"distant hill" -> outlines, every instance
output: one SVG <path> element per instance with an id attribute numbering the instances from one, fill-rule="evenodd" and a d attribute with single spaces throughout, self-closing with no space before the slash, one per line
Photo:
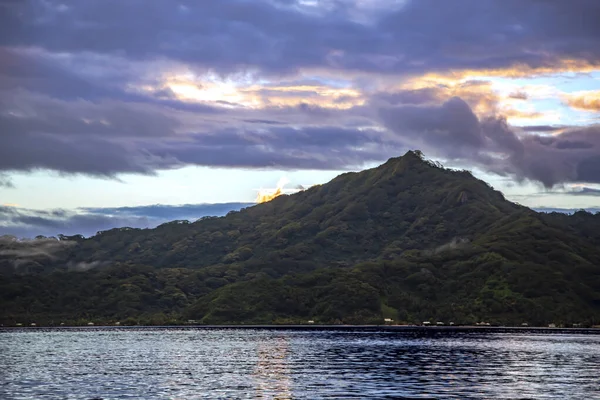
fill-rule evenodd
<path id="1" fill-rule="evenodd" d="M 206 217 L 196 222 L 174 221 L 152 229 L 111 229 L 88 239 L 78 236 L 22 242 L 6 238 L 0 241 L 0 294 L 3 324 L 55 322 L 81 323 L 91 319 L 102 322 L 145 323 L 175 323 L 190 319 L 206 323 L 301 323 L 310 320 L 326 323 L 382 323 L 385 317 L 404 324 L 427 320 L 466 323 L 483 321 L 498 324 L 594 324 L 600 322 L 600 213 L 542 214 L 505 200 L 503 195 L 466 171 L 453 171 L 425 159 L 419 151 L 411 151 L 374 169 L 340 175 L 331 182 L 218 217 Z"/>

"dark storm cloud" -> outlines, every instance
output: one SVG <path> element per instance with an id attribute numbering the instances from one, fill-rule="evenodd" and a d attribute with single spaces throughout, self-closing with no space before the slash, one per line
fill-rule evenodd
<path id="1" fill-rule="evenodd" d="M 99 231 L 111 229 L 117 227 L 146 228 L 152 228 L 169 221 L 182 219 L 192 221 L 205 216 L 222 216 L 233 210 L 236 211 L 254 204 L 248 203 L 219 203 L 215 204 L 158 205 L 131 207 L 103 208 L 84 208 L 76 210 L 36 210 L 13 207 L 0 206 L 0 235 L 13 235 L 20 237 L 32 238 L 38 235 L 53 236 L 60 234 L 70 235 L 81 234 L 85 236 L 95 235 Z"/>
<path id="2" fill-rule="evenodd" d="M 232 71 L 247 67 L 255 67 L 268 71 L 287 71 L 302 67 L 323 67 L 383 72 L 437 71 L 460 68 L 505 68 L 518 64 L 536 68 L 551 67 L 561 59 L 581 59 L 591 62 L 600 62 L 600 51 L 598 47 L 600 6 L 596 0 L 502 1 L 458 0 L 449 3 L 432 0 L 409 1 L 402 7 L 381 7 L 372 17 L 370 23 L 358 22 L 352 15 L 362 11 L 348 2 L 337 2 L 338 6 L 311 10 L 298 4 L 284 5 L 270 1 L 182 1 L 175 3 L 169 0 L 140 1 L 94 0 L 82 2 L 38 1 L 5 3 L 0 19 L 0 44 L 7 46 L 38 46 L 57 52 L 94 52 L 108 54 L 122 54 L 135 59 L 149 59 L 165 57 L 215 68 L 222 72 Z"/>

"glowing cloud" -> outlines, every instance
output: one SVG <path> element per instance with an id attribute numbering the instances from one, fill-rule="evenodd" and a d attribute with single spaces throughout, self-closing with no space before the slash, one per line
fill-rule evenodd
<path id="1" fill-rule="evenodd" d="M 586 91 L 584 92 L 579 92 L 572 94 L 564 96 L 565 103 L 571 107 L 580 110 L 594 112 L 600 112 L 600 91 Z"/>
<path id="2" fill-rule="evenodd" d="M 153 95 L 169 93 L 179 101 L 212 103 L 219 106 L 235 105 L 253 109 L 271 107 L 291 107 L 304 104 L 333 109 L 346 109 L 356 106 L 363 105 L 366 101 L 365 95 L 359 90 L 349 87 L 338 87 L 321 84 L 308 84 L 300 82 L 253 81 L 249 78 L 242 77 L 223 79 L 211 75 L 201 76 L 195 76 L 188 74 L 180 74 L 163 77 L 158 85 L 143 85 L 129 88 Z"/>
<path id="3" fill-rule="evenodd" d="M 535 66 L 531 66 L 521 63 L 516 63 L 509 67 L 505 68 L 456 69 L 439 73 L 429 73 L 425 75 L 431 79 L 442 80 L 451 80 L 482 77 L 526 78 L 568 73 L 588 73 L 600 70 L 600 63 L 577 59 L 562 59 L 554 62 L 550 65 Z"/>
<path id="4" fill-rule="evenodd" d="M 247 103 L 247 99 L 238 90 L 233 84 L 223 83 L 204 82 L 200 84 L 191 82 L 173 81 L 175 82 L 170 82 L 166 85 L 180 100 L 207 102 L 216 102 L 221 101 L 233 103 Z"/>
<path id="5" fill-rule="evenodd" d="M 536 110 L 534 104 L 523 101 L 531 95 L 523 89 L 530 89 L 534 97 L 538 97 L 540 90 L 546 87 L 521 87 L 515 84 L 507 84 L 503 82 L 499 82 L 492 77 L 482 77 L 482 79 L 466 79 L 460 77 L 456 79 L 436 77 L 429 75 L 413 78 L 392 89 L 408 94 L 407 99 L 411 97 L 418 102 L 440 104 L 454 97 L 460 98 L 467 103 L 478 117 L 503 115 L 509 123 L 523 124 L 542 119 L 551 122 L 559 122 L 560 114 L 556 112 L 543 112 Z M 548 97 L 550 91 L 546 89 L 544 98 Z M 555 90 L 553 97 L 557 97 L 559 92 Z M 386 91 L 393 98 L 395 93 Z"/>
<path id="6" fill-rule="evenodd" d="M 270 201 L 279 196 L 283 194 L 284 186 L 290 181 L 285 177 L 283 177 L 278 181 L 276 189 L 272 190 L 271 189 L 263 190 L 259 190 L 256 200 L 257 203 L 262 203 Z"/>
<path id="7" fill-rule="evenodd" d="M 260 86 L 252 86 L 242 90 L 253 102 L 262 106 L 296 106 L 302 104 L 306 104 L 313 105 L 325 108 L 342 109 L 346 109 L 365 103 L 365 97 L 360 91 L 350 88 L 339 88 L 322 85 L 309 85 L 295 84 L 288 85 L 280 84 L 282 85 Z"/>

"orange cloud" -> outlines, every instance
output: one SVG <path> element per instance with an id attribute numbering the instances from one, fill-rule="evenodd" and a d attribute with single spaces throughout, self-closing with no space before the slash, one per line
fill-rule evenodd
<path id="1" fill-rule="evenodd" d="M 505 87 L 497 87 L 498 83 L 485 80 L 475 79 L 454 79 L 443 77 L 427 75 L 422 77 L 414 78 L 395 88 L 395 90 L 427 90 L 436 103 L 442 103 L 453 97 L 459 97 L 465 101 L 480 118 L 493 115 L 504 115 L 510 123 L 524 123 L 531 120 L 544 119 L 556 120 L 560 116 L 555 112 L 542 112 L 535 110 L 532 104 L 527 102 L 529 98 L 529 90 L 517 90 L 513 88 L 507 91 Z M 534 92 L 540 88 L 531 87 Z"/>
<path id="2" fill-rule="evenodd" d="M 445 80 L 441 82 L 436 79 L 427 78 L 415 78 L 395 88 L 395 91 L 400 90 L 427 90 L 437 103 L 441 103 L 446 101 L 453 97 L 459 97 L 469 104 L 469 105 L 477 115 L 489 115 L 498 113 L 498 105 L 501 99 L 499 95 L 493 91 L 492 83 L 488 81 L 480 80 L 455 81 Z"/>
<path id="3" fill-rule="evenodd" d="M 445 71 L 431 72 L 423 75 L 415 74 L 408 74 L 401 71 L 396 74 L 383 75 L 377 72 L 372 72 L 353 70 L 334 69 L 322 67 L 301 68 L 300 73 L 305 76 L 318 76 L 331 79 L 368 82 L 367 86 L 376 90 L 386 90 L 393 86 L 397 86 L 399 81 L 425 80 L 442 84 L 475 79 L 483 79 L 487 77 L 508 78 L 527 78 L 567 73 L 587 73 L 600 71 L 600 63 L 577 59 L 566 59 L 555 61 L 542 66 L 533 67 L 522 63 L 516 63 L 508 67 L 496 68 L 464 69 L 452 69 Z"/>
<path id="4" fill-rule="evenodd" d="M 360 91 L 350 88 L 338 88 L 322 85 L 284 85 L 286 84 L 276 85 L 260 86 L 257 85 L 242 89 L 245 96 L 252 99 L 254 103 L 258 104 L 263 107 L 269 106 L 282 107 L 296 106 L 302 104 L 317 106 L 324 108 L 347 109 L 355 106 L 364 104 L 366 100 L 364 96 Z"/>
<path id="5" fill-rule="evenodd" d="M 532 120 L 547 117 L 548 114 L 533 110 L 531 111 L 526 111 L 520 110 L 510 107 L 504 107 L 500 109 L 500 114 L 504 115 L 507 119 L 512 120 L 518 119 L 521 120 Z"/>
<path id="6" fill-rule="evenodd" d="M 570 94 L 563 96 L 565 103 L 569 106 L 576 109 L 585 111 L 598 112 L 600 111 L 600 91 L 590 91 L 586 92 L 579 92 L 574 94 Z"/>
<path id="7" fill-rule="evenodd" d="M 303 104 L 324 108 L 345 109 L 364 104 L 367 100 L 361 91 L 349 87 L 343 88 L 324 85 L 270 82 L 264 85 L 253 84 L 243 80 L 222 80 L 211 75 L 203 76 L 195 76 L 188 74 L 175 74 L 171 76 L 165 76 L 162 84 L 154 86 L 150 85 L 144 85 L 132 89 L 152 94 L 169 91 L 180 101 L 213 103 L 219 106 L 234 105 L 251 108 L 284 107 L 296 106 Z"/>
<path id="8" fill-rule="evenodd" d="M 532 67 L 525 64 L 516 64 L 507 68 L 481 69 L 475 69 L 453 70 L 446 72 L 428 74 L 424 76 L 439 79 L 445 79 L 454 80 L 481 77 L 523 78 L 564 73 L 587 73 L 600 70 L 600 63 L 592 63 L 586 60 L 567 59 L 560 60 L 551 65 L 535 67 Z"/>

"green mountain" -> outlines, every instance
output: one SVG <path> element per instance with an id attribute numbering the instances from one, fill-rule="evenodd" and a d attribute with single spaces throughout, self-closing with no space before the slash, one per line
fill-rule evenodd
<path id="1" fill-rule="evenodd" d="M 174 221 L 152 229 L 114 228 L 87 239 L 79 236 L 18 241 L 8 238 L 0 240 L 0 297 L 3 323 L 81 323 L 86 321 L 166 324 L 191 319 L 206 323 L 303 323 L 309 320 L 325 323 L 382 323 L 385 317 L 404 324 L 428 320 L 461 323 L 489 322 L 493 324 L 597 324 L 600 320 L 600 213 L 541 214 L 505 200 L 502 194 L 466 171 L 451 171 L 413 151 L 373 169 L 340 175 L 331 182 L 219 217 L 203 218 L 195 222 Z"/>

